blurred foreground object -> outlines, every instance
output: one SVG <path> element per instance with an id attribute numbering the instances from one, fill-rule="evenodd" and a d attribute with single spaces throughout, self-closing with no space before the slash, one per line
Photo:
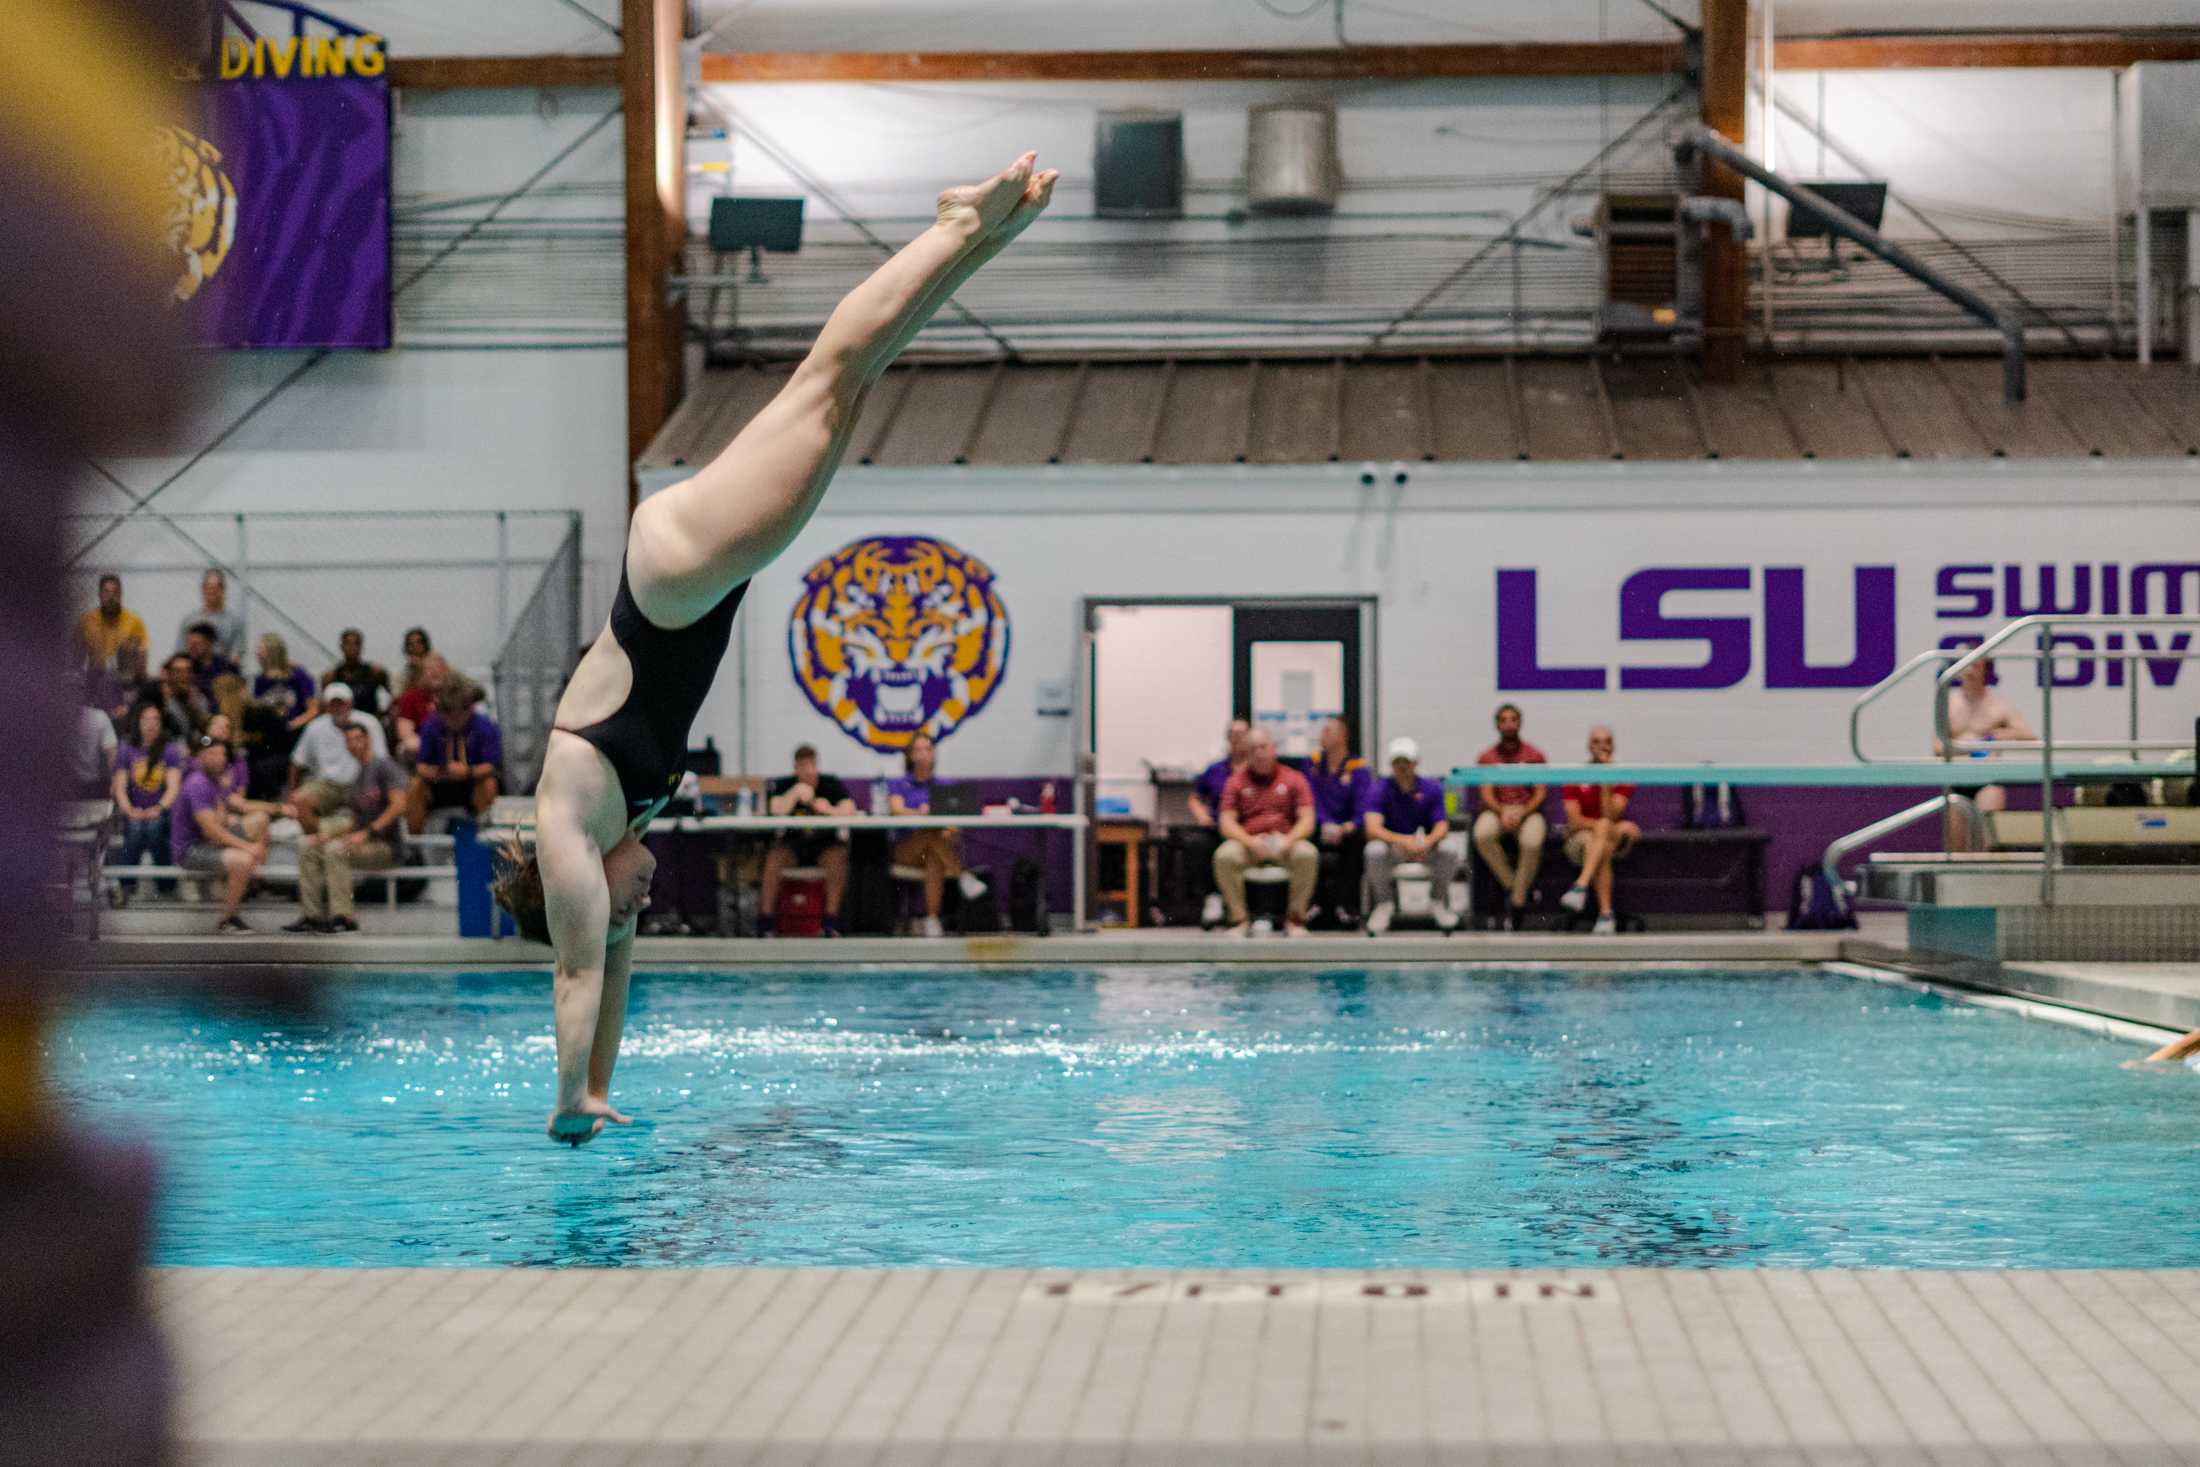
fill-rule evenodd
<path id="1" fill-rule="evenodd" d="M 157 0 L 0 0 L 0 260 L 0 465 L 0 684 L 15 691 L 10 738 L 0 741 L 0 779 L 19 811 L 0 838 L 0 1080 L 0 1464 L 161 1463 L 174 1459 L 168 1436 L 169 1369 L 142 1290 L 153 1194 L 151 1160 L 141 1152 L 71 1136 L 54 1114 L 39 1071 L 42 1035 L 58 978 L 53 963 L 60 919 L 51 902 L 69 700 L 61 590 L 60 520 L 92 454 L 155 447 L 176 425 L 186 386 L 172 301 L 181 182 L 161 170 L 157 130 L 187 124 L 184 99 L 164 78 L 208 36 L 204 10 Z"/>

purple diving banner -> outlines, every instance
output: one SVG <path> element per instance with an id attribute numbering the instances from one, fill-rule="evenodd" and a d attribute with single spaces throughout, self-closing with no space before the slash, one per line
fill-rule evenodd
<path id="1" fill-rule="evenodd" d="M 240 79 L 201 88 L 203 137 L 180 140 L 178 171 L 190 241 L 177 294 L 198 344 L 209 347 L 387 349 L 391 344 L 390 176 L 391 172 L 390 92 L 386 78 Z"/>

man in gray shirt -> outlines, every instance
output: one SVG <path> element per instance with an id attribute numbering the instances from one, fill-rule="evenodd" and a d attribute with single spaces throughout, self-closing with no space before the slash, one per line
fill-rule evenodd
<path id="1" fill-rule="evenodd" d="M 234 664 L 241 664 L 245 638 L 245 625 L 242 617 L 226 608 L 226 575 L 219 568 L 209 568 L 203 575 L 201 585 L 202 607 L 185 615 L 179 625 L 176 650 L 183 651 L 191 628 L 202 623 L 214 628 L 216 653 Z"/>

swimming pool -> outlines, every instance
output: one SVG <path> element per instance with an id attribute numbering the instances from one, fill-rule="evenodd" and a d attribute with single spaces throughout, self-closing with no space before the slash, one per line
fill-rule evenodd
<path id="1" fill-rule="evenodd" d="M 1899 987 L 1808 971 L 1425 969 L 1308 972 L 1135 966 L 1111 970 L 642 976 L 613 1097 L 638 1123 L 575 1152 L 543 1138 L 553 1060 L 544 974 L 362 975 L 332 980 L 328 1008 L 305 1023 L 130 999 L 71 1018 L 53 1046 L 61 1084 L 89 1119 L 151 1139 L 168 1157 L 160 1262 L 247 1265 L 966 1265 L 1078 1267 L 1931 1266 L 2200 1266 L 2194 1075 L 2122 1070 L 2133 1048 Z"/>

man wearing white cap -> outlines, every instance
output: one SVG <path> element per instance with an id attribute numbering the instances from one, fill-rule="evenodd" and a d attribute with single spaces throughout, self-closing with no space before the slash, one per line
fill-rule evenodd
<path id="1" fill-rule="evenodd" d="M 1387 931 L 1395 914 L 1397 867 L 1412 862 L 1426 866 L 1432 879 L 1432 918 L 1444 932 L 1456 927 L 1458 918 L 1448 905 L 1456 860 L 1442 842 L 1450 831 L 1439 781 L 1418 777 L 1419 747 L 1413 739 L 1401 736 L 1393 740 L 1387 750 L 1391 776 L 1370 790 L 1365 815 L 1367 881 L 1374 903 L 1366 929 L 1374 936 Z"/>
<path id="2" fill-rule="evenodd" d="M 356 721 L 367 729 L 374 759 L 388 758 L 387 741 L 378 721 L 356 714 L 352 690 L 345 683 L 331 682 L 321 690 L 320 701 L 324 711 L 305 727 L 292 751 L 291 786 L 296 815 L 307 834 L 316 832 L 320 818 L 347 806 L 362 766 L 346 746 L 345 730 Z"/>

